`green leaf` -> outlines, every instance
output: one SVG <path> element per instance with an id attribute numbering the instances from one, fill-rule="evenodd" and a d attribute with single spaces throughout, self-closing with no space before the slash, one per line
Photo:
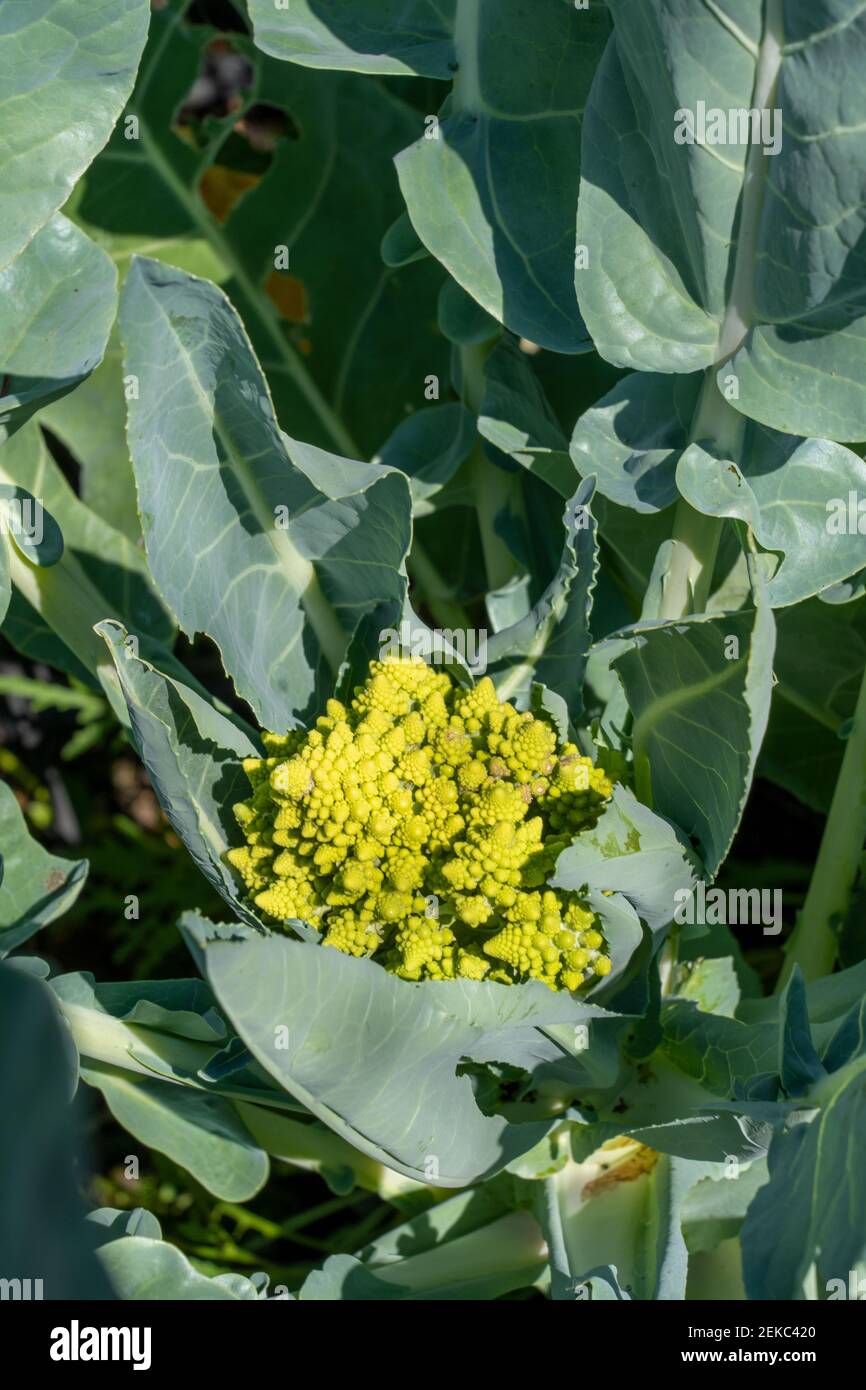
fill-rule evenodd
<path id="1" fill-rule="evenodd" d="M 683 1232 L 690 1255 L 715 1249 L 721 1242 L 737 1235 L 753 1198 L 768 1179 L 766 1160 L 759 1158 L 747 1164 L 725 1164 L 723 1170 L 705 1177 L 691 1189 L 683 1205 L 682 1216 Z"/>
<path id="2" fill-rule="evenodd" d="M 226 1036 L 225 1025 L 215 1010 L 213 995 L 200 979 L 96 983 L 91 973 L 83 972 L 53 977 L 51 983 L 54 991 L 62 1001 L 109 1014 L 120 1021 L 166 1032 L 175 1036 L 219 1045 Z"/>
<path id="3" fill-rule="evenodd" d="M 617 657 L 613 663 L 622 680 L 634 720 L 632 740 L 638 796 L 694 839 L 710 877 L 714 875 L 727 853 L 744 809 L 769 713 L 775 624 L 770 610 L 762 600 L 754 610 L 632 629 L 630 649 Z"/>
<path id="4" fill-rule="evenodd" d="M 703 380 L 701 373 L 679 376 L 645 372 L 630 373 L 577 420 L 571 442 L 571 458 L 580 473 L 596 473 L 599 491 L 613 502 L 641 513 L 652 513 L 666 508 L 677 500 L 676 464 L 686 446 Z"/>
<path id="5" fill-rule="evenodd" d="M 86 860 L 71 861 L 49 854 L 30 834 L 11 787 L 0 783 L 0 958 L 5 956 L 69 909 L 76 900 L 87 876 L 88 864 Z"/>
<path id="6" fill-rule="evenodd" d="M 87 1065 L 82 1068 L 83 1079 L 101 1092 L 115 1120 L 144 1146 L 165 1154 L 187 1171 L 213 1195 L 225 1201 L 247 1201 L 259 1191 L 267 1179 L 269 1168 L 268 1156 L 257 1146 L 227 1099 L 170 1082 L 131 1075 L 110 1067 Z"/>
<path id="7" fill-rule="evenodd" d="M 57 577 L 32 575 L 24 595 L 39 594 L 45 617 L 62 616 L 64 592 L 68 622 L 74 611 L 75 576 L 80 574 L 83 591 L 90 595 L 91 611 L 82 615 L 80 636 L 93 644 L 92 634 L 86 629 L 104 617 L 116 616 L 135 632 L 150 638 L 152 642 L 170 644 L 174 636 L 174 623 L 152 585 L 140 549 L 80 501 L 51 456 L 35 422 L 9 440 L 0 453 L 0 479 L 21 486 L 38 498 L 59 526 L 64 554 L 57 568 Z M 74 641 L 75 628 L 69 627 L 69 637 Z M 83 643 L 77 643 L 78 653 L 83 656 Z M 22 582 L 26 576 L 17 568 Z"/>
<path id="8" fill-rule="evenodd" d="M 236 313 L 218 288 L 156 262 L 137 259 L 129 272 L 122 297 L 121 324 L 127 347 L 126 366 L 139 382 L 139 399 L 130 401 L 129 434 L 151 572 L 187 634 L 206 631 L 219 645 L 227 671 L 263 726 L 281 731 L 323 704 L 351 636 L 362 616 L 386 600 L 401 604 L 405 580 L 403 565 L 410 538 L 411 514 L 408 481 L 397 471 L 339 458 L 280 435 L 264 378 Z"/>
<path id="9" fill-rule="evenodd" d="M 859 71 L 866 21 L 856 7 L 841 15 L 831 6 L 792 7 L 777 0 L 684 6 L 681 0 L 610 0 L 616 35 L 599 66 L 584 121 L 578 243 L 587 245 L 587 263 L 575 276 L 581 311 L 600 353 L 614 363 L 653 372 L 692 372 L 735 356 L 719 370 L 720 388 L 737 383 L 730 404 L 766 425 L 795 435 L 857 440 L 866 435 L 866 390 L 860 380 L 866 299 L 856 253 L 866 213 L 861 189 L 863 156 L 851 143 L 864 106 Z M 729 111 L 764 111 L 770 123 L 762 135 L 729 123 Z"/>
<path id="10" fill-rule="evenodd" d="M 57 636 L 35 608 L 13 586 L 9 607 L 3 620 L 2 634 L 20 654 L 32 660 L 45 664 L 74 677 L 88 687 L 96 687 L 98 683 L 95 677 L 74 653 L 70 647 Z M 8 555 L 5 546 L 0 546 L 0 579 L 4 566 L 8 566 Z"/>
<path id="11" fill-rule="evenodd" d="M 382 239 L 381 248 L 382 259 L 386 266 L 397 268 L 427 258 L 429 254 L 419 239 L 406 212 L 402 212 L 390 226 Z"/>
<path id="12" fill-rule="evenodd" d="M 452 343 L 458 346 L 470 346 L 483 344 L 499 336 L 501 331 L 496 321 L 451 277 L 447 275 L 441 287 L 438 300 L 438 321 L 441 332 Z M 425 256 L 430 254 L 423 248 Z"/>
<path id="13" fill-rule="evenodd" d="M 147 35 L 149 0 L 117 0 L 107 12 L 104 0 L 14 0 L 4 7 L 4 22 L 0 39 L 0 84 L 5 145 L 0 160 L 0 267 L 7 265 L 62 205 L 76 181 L 106 141 L 129 96 Z"/>
<path id="14" fill-rule="evenodd" d="M 564 699 L 573 718 L 582 708 L 583 673 L 591 641 L 589 620 L 598 566 L 595 520 L 590 509 L 595 484 L 591 478 L 580 483 L 563 516 L 565 539 L 559 568 L 537 603 L 517 622 L 496 632 L 487 643 L 487 667 L 501 700 L 529 701 L 533 682 L 540 682 Z"/>
<path id="15" fill-rule="evenodd" d="M 533 984 L 499 988 L 479 982 L 426 982 L 416 985 L 398 979 L 374 962 L 350 958 L 337 951 L 277 934 L 258 935 L 239 927 L 217 928 L 192 914 L 185 914 L 181 924 L 197 945 L 206 976 L 222 1008 L 254 1056 L 277 1081 L 340 1136 L 389 1167 L 435 1186 L 463 1186 L 499 1169 L 542 1137 L 546 1124 L 509 1125 L 499 1117 L 486 1117 L 476 1106 L 470 1076 L 457 1074 L 458 1063 L 483 1048 L 487 1058 L 546 1023 L 571 1022 L 595 1013 L 591 1006 Z"/>
<path id="16" fill-rule="evenodd" d="M 436 78 L 450 78 L 456 66 L 452 37 L 453 17 L 458 0 L 345 0 L 294 0 L 290 8 L 276 8 L 272 0 L 247 0 L 257 46 L 275 57 L 311 67 L 344 69 L 356 72 L 403 75 L 412 74 Z"/>
<path id="17" fill-rule="evenodd" d="M 100 1249 L 98 1259 L 119 1298 L 128 1301 L 180 1300 L 187 1301 L 235 1301 L 239 1299 L 257 1299 L 259 1295 L 254 1284 L 238 1275 L 211 1278 L 197 1271 L 181 1250 L 169 1243 L 140 1236 L 126 1236 L 111 1241 Z"/>
<path id="18" fill-rule="evenodd" d="M 692 1000 L 672 998 L 665 1005 L 663 1011 L 664 1038 L 663 1045 L 664 1053 L 682 1074 L 692 1078 L 716 1096 L 727 1097 L 733 1094 L 737 1082 L 745 1084 L 762 1074 L 775 1072 L 779 1057 L 779 1027 L 776 1019 L 748 1023 L 741 1020 L 705 1012 Z M 706 1094 L 704 1105 L 709 1108 L 712 1095 Z"/>
<path id="19" fill-rule="evenodd" d="M 489 355 L 485 365 L 485 389 L 478 421 L 478 432 L 491 444 L 540 479 L 566 500 L 571 499 L 577 484 L 577 463 L 585 460 L 575 452 L 570 458 L 568 441 L 527 354 L 507 337 Z M 670 518 L 663 516 L 637 515 L 627 506 L 616 505 L 597 492 L 593 499 L 593 513 L 597 521 L 601 540 L 609 549 L 610 571 L 635 592 L 638 610 L 658 548 L 670 531 Z M 572 383 L 572 394 L 580 389 L 578 381 Z M 594 476 L 594 467 L 585 468 L 587 476 Z"/>
<path id="20" fill-rule="evenodd" d="M 458 70 L 453 96 L 438 125 L 427 127 L 419 140 L 395 160 L 400 184 L 414 227 L 427 248 L 490 314 L 520 336 L 559 352 L 584 352 L 591 346 L 573 292 L 574 223 L 579 171 L 578 152 L 584 102 L 610 27 L 603 5 L 581 13 L 557 0 L 460 0 L 454 29 Z M 522 35 L 520 64 L 510 62 L 517 36 Z"/>
<path id="21" fill-rule="evenodd" d="M 740 999 L 740 988 L 733 958 L 727 957 L 700 958 L 683 963 L 672 995 L 693 1001 L 701 1011 L 726 1017 L 733 1017 Z"/>
<path id="22" fill-rule="evenodd" d="M 99 625 L 98 633 L 108 647 L 129 713 L 134 741 L 168 819 L 205 877 L 244 920 L 257 921 L 241 902 L 237 879 L 222 857 L 238 834 L 231 807 L 248 793 L 248 781 L 242 769 L 242 758 L 258 754 L 255 746 L 241 728 L 220 713 L 189 687 L 168 677 L 132 653 L 120 624 L 108 622 Z"/>
<path id="23" fill-rule="evenodd" d="M 570 847 L 559 855 L 551 884 L 569 891 L 578 891 L 585 887 L 622 894 L 654 932 L 665 926 L 673 919 L 677 891 L 689 891 L 696 880 L 689 854 L 673 827 L 643 804 L 622 784 L 617 784 L 610 800 L 593 828 L 580 832 Z"/>
<path id="24" fill-rule="evenodd" d="M 344 1254 L 329 1256 L 320 1270 L 315 1270 L 306 1278 L 298 1296 L 299 1300 L 308 1301 L 390 1301 L 412 1299 L 414 1295 L 410 1289 L 388 1284 L 355 1257 Z M 430 1292 L 426 1290 L 416 1296 L 426 1299 L 430 1298 Z"/>
<path id="25" fill-rule="evenodd" d="M 2 521 L 0 533 L 9 535 L 11 543 L 23 558 L 36 568 L 48 568 L 56 564 L 62 556 L 64 548 L 63 535 L 54 517 L 43 504 L 41 499 L 34 496 L 28 489 L 13 482 L 3 481 L 0 485 L 0 514 Z M 11 456 L 4 452 L 3 462 L 11 463 Z M 0 470 L 0 477 L 10 477 L 4 470 Z"/>
<path id="26" fill-rule="evenodd" d="M 781 562 L 767 585 L 767 598 L 774 608 L 793 605 L 854 574 L 863 564 L 863 537 L 839 526 L 839 514 L 847 515 L 849 494 L 862 492 L 866 486 L 866 465 L 856 453 L 826 439 L 799 439 L 750 423 L 746 427 L 740 464 L 715 457 L 695 443 L 684 451 L 675 470 L 679 491 L 694 508 L 710 516 L 738 518 L 749 525 L 762 548 L 782 554 Z M 833 519 L 833 498 L 836 502 L 836 525 Z"/>
<path id="27" fill-rule="evenodd" d="M 422 516 L 434 510 L 436 497 L 453 477 L 471 452 L 477 440 L 474 417 L 461 403 L 449 402 L 417 411 L 400 424 L 376 455 L 374 463 L 399 470 L 409 476 L 414 517 Z"/>
<path id="28" fill-rule="evenodd" d="M 0 544 L 0 625 L 5 621 L 11 598 L 11 582 L 7 552 L 5 544 Z"/>
<path id="29" fill-rule="evenodd" d="M 41 1281 L 41 1290 L 16 1296 L 62 1300 L 112 1298 L 112 1290 L 93 1257 L 84 1222 L 70 1121 L 69 1102 L 74 1085 L 73 1050 L 45 984 L 7 963 L 0 966 L 0 1111 L 4 1116 L 4 1138 L 0 1150 L 0 1183 L 8 1198 L 0 1210 L 0 1279 Z"/>
<path id="30" fill-rule="evenodd" d="M 42 408 L 40 420 L 67 448 L 80 465 L 80 499 L 99 517 L 135 544 L 140 537 L 134 476 L 126 440 L 126 410 L 123 385 L 122 348 L 116 324 L 112 329 L 102 361 L 75 390 Z"/>
<path id="31" fill-rule="evenodd" d="M 485 361 L 484 392 L 478 418 L 478 431 L 488 442 L 536 475 L 564 497 L 571 498 L 577 487 L 576 471 L 570 459 L 560 425 L 526 356 L 512 338 L 504 337 Z"/>
<path id="32" fill-rule="evenodd" d="M 858 1156 L 866 1139 L 866 1069 L 862 1058 L 825 1082 L 830 1094 L 810 1124 L 799 1118 L 773 1139 L 768 1156 L 770 1181 L 758 1193 L 746 1217 L 742 1234 L 745 1285 L 749 1299 L 797 1300 L 804 1297 L 803 1282 L 814 1264 L 817 1298 L 848 1298 L 852 1271 L 855 1288 L 866 1267 L 866 1238 L 860 1216 L 866 1202 L 866 1173 Z"/>
<path id="33" fill-rule="evenodd" d="M 161 1227 L 155 1216 L 144 1208 L 134 1208 L 130 1210 L 104 1207 L 95 1209 L 87 1214 L 86 1227 L 91 1236 L 95 1249 L 123 1236 L 140 1236 L 157 1240 L 161 1238 Z"/>
<path id="34" fill-rule="evenodd" d="M 56 214 L 35 236 L 21 254 L 0 273 L 0 436 L 13 432 L 43 405 L 67 393 L 94 369 L 102 358 L 117 307 L 117 274 L 108 256 L 62 214 Z"/>
<path id="35" fill-rule="evenodd" d="M 423 405 L 426 376 L 447 377 L 449 349 L 435 329 L 435 311 L 443 271 L 432 261 L 390 269 L 381 262 L 381 239 L 404 208 L 391 160 L 417 133 L 418 115 L 379 83 L 349 74 L 313 72 L 269 58 L 241 34 L 184 21 L 189 0 L 170 0 L 153 14 L 150 39 L 129 109 L 139 122 L 136 140 L 121 126 L 89 171 L 75 214 L 91 235 L 108 232 L 111 252 L 119 258 L 135 250 L 221 282 L 241 315 L 269 380 L 279 419 L 296 436 L 349 457 L 369 457 L 404 416 L 406 406 Z M 183 113 L 186 99 L 214 44 L 228 49 L 250 66 L 229 114 L 200 121 Z M 266 152 L 254 148 L 244 119 L 251 111 L 250 130 L 259 130 L 264 106 L 274 146 Z M 378 366 L 386 355 L 390 364 L 387 375 Z"/>
<path id="36" fill-rule="evenodd" d="M 768 777 L 817 811 L 828 811 L 845 746 L 843 735 L 846 721 L 852 718 L 866 658 L 866 604 L 826 605 L 817 598 L 777 613 L 778 638 L 774 667 L 776 677 L 769 724 L 758 766 L 759 773 Z"/>
<path id="37" fill-rule="evenodd" d="M 780 999 L 780 1043 L 779 1072 L 783 1088 L 790 1095 L 797 1096 L 806 1091 L 826 1073 L 814 1045 L 809 1017 L 805 982 L 797 964 Z"/>

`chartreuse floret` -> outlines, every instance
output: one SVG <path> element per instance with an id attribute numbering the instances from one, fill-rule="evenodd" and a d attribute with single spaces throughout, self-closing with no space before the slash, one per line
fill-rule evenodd
<path id="1" fill-rule="evenodd" d="M 501 701 L 488 677 L 466 691 L 418 659 L 376 661 L 348 707 L 332 699 L 311 731 L 264 735 L 265 757 L 244 762 L 253 794 L 234 809 L 246 843 L 228 855 L 258 909 L 278 925 L 299 918 L 319 928 L 325 944 L 355 956 L 371 956 L 404 979 L 487 979 L 505 983 L 537 978 L 554 989 L 575 990 L 611 970 L 600 924 L 577 896 L 545 887 L 559 851 L 582 829 L 593 823 L 612 789 L 606 775 L 572 744 L 561 744 L 551 724 Z"/>

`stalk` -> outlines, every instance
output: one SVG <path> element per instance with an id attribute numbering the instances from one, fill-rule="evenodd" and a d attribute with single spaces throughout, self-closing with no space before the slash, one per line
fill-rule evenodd
<path id="1" fill-rule="evenodd" d="M 672 536 L 674 547 L 669 569 L 665 578 L 660 616 L 666 619 L 674 619 L 705 610 L 710 592 L 715 563 L 722 532 L 722 520 L 697 511 L 682 497 L 677 505 Z M 715 366 L 707 371 L 691 431 L 691 442 L 709 441 L 717 450 L 734 460 L 739 456 L 746 420 L 726 401 L 718 388 Z"/>
<path id="2" fill-rule="evenodd" d="M 708 441 L 735 461 L 742 443 L 744 419 L 721 395 L 715 381 L 716 372 L 740 347 L 754 319 L 754 276 L 760 215 L 768 173 L 767 161 L 759 144 L 751 145 L 745 167 L 739 233 L 729 297 L 719 335 L 715 364 L 709 368 L 690 436 L 692 442 Z M 675 619 L 706 608 L 721 531 L 721 520 L 696 513 L 684 499 L 677 506 L 673 532 L 674 550 L 663 597 L 662 618 Z M 767 0 L 765 26 L 756 66 L 752 105 L 759 109 L 772 104 L 781 65 L 783 38 L 783 0 Z"/>
<path id="3" fill-rule="evenodd" d="M 784 988 L 796 963 L 807 981 L 820 978 L 831 972 L 836 960 L 838 944 L 836 930 L 850 906 L 866 834 L 866 674 L 864 670 L 853 720 L 809 888 L 803 907 L 788 943 L 778 988 Z"/>

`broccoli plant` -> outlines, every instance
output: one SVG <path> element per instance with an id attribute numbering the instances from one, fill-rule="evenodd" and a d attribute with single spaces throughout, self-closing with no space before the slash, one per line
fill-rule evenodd
<path id="1" fill-rule="evenodd" d="M 258 1273 L 206 1269 L 165 1238 L 153 1213 L 85 1212 L 71 1193 L 62 1229 L 94 1288 L 131 1298 L 494 1299 L 531 1290 L 557 1300 L 812 1299 L 847 1297 L 866 1266 L 864 1027 L 863 853 L 866 836 L 866 348 L 864 65 L 866 16 L 854 0 L 684 0 L 248 0 L 228 5 L 122 0 L 106 25 L 102 0 L 6 0 L 0 46 L 2 162 L 0 461 L 0 603 L 7 646 L 88 694 L 136 752 L 181 848 L 225 906 L 220 922 L 186 911 L 177 923 L 192 960 L 188 979 L 116 982 L 58 968 L 50 926 L 81 892 L 87 865 L 57 858 L 33 839 L 8 788 L 1 797 L 0 1008 L 10 1030 L 24 1011 L 41 1037 L 39 1079 L 57 1111 L 79 1075 L 139 1143 L 168 1156 L 218 1200 L 244 1204 L 263 1189 L 272 1159 L 317 1172 L 339 1193 L 362 1187 L 390 1206 L 389 1227 L 284 1288 Z M 4 1222 L 3 1276 L 27 1248 L 26 1212 Z M 806 825 L 813 863 L 784 868 L 785 847 Z M 146 896 L 128 930 L 148 932 Z"/>

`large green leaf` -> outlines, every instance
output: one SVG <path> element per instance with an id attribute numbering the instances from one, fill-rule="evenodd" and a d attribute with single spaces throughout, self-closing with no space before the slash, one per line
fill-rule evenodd
<path id="1" fill-rule="evenodd" d="M 797 1122 L 774 1137 L 768 1154 L 769 1182 L 759 1191 L 746 1216 L 742 1235 L 746 1291 L 751 1299 L 795 1300 L 804 1297 L 803 1283 L 813 1265 L 818 1298 L 848 1298 L 866 1269 L 866 1232 L 862 1218 L 866 1196 L 863 1165 L 858 1156 L 866 1137 L 866 1060 L 862 1056 L 822 1083 L 826 1099 L 811 1123 Z"/>
<path id="2" fill-rule="evenodd" d="M 108 9 L 104 0 L 5 0 L 0 38 L 0 115 L 5 133 L 0 163 L 0 266 L 6 266 L 60 207 L 77 180 L 106 141 L 129 96 L 145 42 L 150 8 L 148 0 L 116 0 Z"/>
<path id="3" fill-rule="evenodd" d="M 847 528 L 842 533 L 831 528 L 828 507 L 833 498 L 847 515 L 849 494 L 862 492 L 866 486 L 866 463 L 851 450 L 825 439 L 800 439 L 750 423 L 745 432 L 741 463 L 736 465 L 693 444 L 681 456 L 675 472 L 679 492 L 698 510 L 712 516 L 738 518 L 748 524 L 760 545 L 783 556 L 767 587 L 767 598 L 775 608 L 793 605 L 852 575 L 862 566 L 864 555 L 863 537 Z"/>
<path id="4" fill-rule="evenodd" d="M 97 515 L 134 543 L 140 536 L 134 476 L 126 439 L 126 410 L 123 381 L 122 350 L 116 323 L 110 335 L 103 359 L 95 370 L 73 391 L 43 408 L 39 419 L 69 450 L 79 464 L 81 500 Z"/>
<path id="5" fill-rule="evenodd" d="M 610 28 L 605 7 L 596 5 L 583 12 L 558 0 L 459 0 L 454 38 L 459 72 L 440 124 L 428 128 L 396 161 L 400 184 L 415 230 L 429 250 L 490 314 L 521 336 L 560 352 L 586 351 L 590 344 L 573 292 L 574 226 L 579 170 L 578 151 L 584 102 Z M 512 61 L 516 35 L 522 35 L 519 64 Z"/>
<path id="6" fill-rule="evenodd" d="M 68 392 L 97 365 L 103 355 L 116 309 L 116 272 L 108 256 L 62 214 L 54 215 L 18 257 L 0 273 L 0 436 L 21 425 L 39 406 Z"/>
<path id="7" fill-rule="evenodd" d="M 262 372 L 236 313 L 217 287 L 154 261 L 135 260 L 124 287 L 121 315 L 128 372 L 138 380 L 139 397 L 129 402 L 129 433 L 149 562 L 153 577 L 187 633 L 207 632 L 219 645 L 226 669 L 263 726 L 282 731 L 324 702 L 351 636 L 363 616 L 387 601 L 401 605 L 405 583 L 403 565 L 410 538 L 411 508 L 407 478 L 396 470 L 341 459 L 280 435 Z"/>
<path id="8" fill-rule="evenodd" d="M 752 611 L 636 628 L 629 649 L 614 659 L 634 718 L 633 738 L 636 784 L 642 799 L 694 838 L 709 875 L 714 875 L 728 851 L 744 807 L 769 714 L 774 640 L 773 616 L 763 600 Z"/>
<path id="9" fill-rule="evenodd" d="M 759 763 L 759 770 L 818 812 L 828 811 L 845 746 L 846 725 L 853 715 L 866 658 L 866 605 L 862 601 L 843 605 L 827 605 L 816 598 L 777 613 L 778 639 L 774 667 L 776 679 L 769 724 Z"/>
<path id="10" fill-rule="evenodd" d="M 460 402 L 448 402 L 415 412 L 399 425 L 375 456 L 375 463 L 398 469 L 409 476 L 413 503 L 413 516 L 418 517 L 435 510 L 439 496 L 471 452 L 477 440 L 475 422 L 471 414 Z"/>
<path id="11" fill-rule="evenodd" d="M 128 710 L 134 739 L 156 793 L 169 820 L 204 875 L 241 916 L 256 921 L 241 905 L 237 880 L 223 858 L 237 832 L 231 807 L 248 793 L 248 781 L 242 769 L 242 758 L 256 755 L 257 750 L 245 732 L 182 682 L 171 680 L 132 652 L 120 624 L 108 622 L 99 625 L 98 633 L 107 645 Z"/>
<path id="12" fill-rule="evenodd" d="M 247 1201 L 266 1183 L 269 1167 L 267 1155 L 255 1144 L 230 1102 L 218 1096 L 165 1081 L 130 1075 L 117 1068 L 90 1065 L 83 1068 L 82 1078 L 101 1092 L 115 1120 L 145 1146 L 165 1154 L 193 1175 L 209 1192 L 226 1201 Z"/>
<path id="13" fill-rule="evenodd" d="M 766 1159 L 759 1158 L 750 1163 L 734 1167 L 726 1164 L 722 1172 L 717 1172 L 701 1180 L 689 1193 L 683 1207 L 682 1217 L 683 1233 L 690 1254 L 713 1250 L 722 1241 L 737 1236 L 749 1206 L 757 1192 L 767 1181 Z"/>
<path id="14" fill-rule="evenodd" d="M 539 477 L 563 497 L 570 498 L 577 488 L 576 470 L 569 457 L 561 427 L 527 358 L 513 339 L 505 335 L 485 360 L 484 391 L 478 417 L 478 432 L 491 444 Z M 594 473 L 596 468 L 590 467 L 587 472 Z"/>
<path id="15" fill-rule="evenodd" d="M 55 1299 L 112 1298 L 112 1289 L 93 1257 L 84 1227 L 84 1212 L 79 1190 L 68 1104 L 75 1083 L 68 1037 L 45 984 L 9 963 L 0 965 L 0 1113 L 4 1115 L 3 1142 L 0 1146 L 0 1183 L 6 1198 L 0 1207 L 0 1279 L 38 1281 L 29 1294 L 19 1292 L 18 1297 Z M 4 1287 L 5 1298 L 17 1295 Z"/>
<path id="16" fill-rule="evenodd" d="M 86 879 L 88 868 L 87 860 L 70 861 L 50 854 L 31 836 L 14 794 L 8 785 L 0 783 L 0 958 L 5 956 L 66 911 L 76 900 Z"/>
<path id="17" fill-rule="evenodd" d="M 624 785 L 618 784 L 595 826 L 580 833 L 569 847 L 560 854 L 551 883 L 572 892 L 587 887 L 606 893 L 618 892 L 628 899 L 652 931 L 666 926 L 673 917 L 677 889 L 688 891 L 694 883 L 694 872 L 688 853 L 672 827 L 639 801 Z"/>
<path id="18" fill-rule="evenodd" d="M 866 435 L 866 391 L 860 379 L 866 296 L 858 249 L 864 224 L 863 153 L 857 137 L 865 100 L 859 74 L 866 45 L 866 18 L 859 8 L 822 0 L 805 7 L 774 0 L 736 0 L 696 6 L 689 0 L 610 0 L 616 33 L 598 70 L 584 121 L 578 241 L 588 247 L 588 264 L 576 274 L 580 308 L 599 351 L 612 362 L 653 372 L 691 372 L 736 354 L 720 373 L 720 385 L 737 384 L 729 399 L 738 410 L 784 432 L 856 441 Z M 760 143 L 753 129 L 730 128 L 728 112 L 765 111 L 771 121 Z"/>
<path id="19" fill-rule="evenodd" d="M 451 33 L 458 0 L 294 0 L 289 7 L 279 8 L 270 0 L 249 0 L 248 6 L 257 46 L 274 57 L 313 67 L 343 69 L 357 72 L 404 75 L 413 73 L 434 78 L 449 78 L 457 67 Z"/>
<path id="20" fill-rule="evenodd" d="M 591 641 L 589 621 L 598 566 L 596 524 L 591 510 L 594 482 L 589 478 L 580 483 L 565 509 L 562 523 L 565 534 L 559 566 L 549 585 L 525 616 L 496 632 L 487 643 L 486 663 L 501 699 L 527 702 L 534 682 L 540 682 L 564 699 L 573 718 L 582 708 L 583 673 Z"/>
<path id="21" fill-rule="evenodd" d="M 485 363 L 485 383 L 477 427 L 484 439 L 567 500 L 574 495 L 579 473 L 595 477 L 595 451 L 586 460 L 575 451 L 570 459 L 567 438 L 528 355 L 508 336 L 495 347 Z M 622 507 L 596 492 L 591 505 L 602 545 L 609 547 L 609 569 L 636 596 L 638 609 L 660 544 L 669 535 L 669 517 L 634 514 L 632 500 Z M 577 367 L 569 376 L 568 400 L 580 399 L 586 390 Z M 537 361 L 547 358 L 554 362 L 570 364 L 571 359 L 544 354 Z M 605 458 L 599 458 L 601 475 L 605 474 Z M 609 576 L 602 570 L 598 583 L 605 583 Z M 605 492 L 610 471 L 600 492 Z M 622 624 L 614 622 L 603 632 Z M 579 358 L 581 368 L 588 359 Z"/>
<path id="22" fill-rule="evenodd" d="M 68 645 L 58 637 L 36 609 L 21 594 L 19 590 L 13 588 L 8 609 L 2 623 L 3 635 L 18 652 L 29 659 L 45 664 L 74 677 L 85 685 L 98 686 L 98 681 Z M 8 554 L 5 547 L 0 547 L 0 570 L 8 561 Z"/>
<path id="23" fill-rule="evenodd" d="M 533 984 L 505 987 L 470 981 L 409 983 L 398 979 L 373 961 L 355 959 L 314 942 L 299 942 L 280 934 L 259 935 L 238 926 L 217 928 L 192 914 L 184 914 L 183 925 L 196 944 L 208 980 L 222 1008 L 254 1056 L 277 1081 L 343 1138 L 390 1167 L 432 1185 L 463 1186 L 499 1169 L 542 1138 L 546 1124 L 508 1125 L 502 1118 L 485 1116 L 476 1104 L 470 1076 L 457 1074 L 458 1064 L 466 1057 L 523 1058 L 537 1028 L 545 1024 L 574 1023 L 598 1013 L 593 1006 Z"/>
<path id="24" fill-rule="evenodd" d="M 45 601 L 45 615 L 48 619 L 49 588 L 56 590 L 50 613 L 61 613 L 65 592 L 68 609 L 74 610 L 74 571 L 79 571 L 100 607 L 82 616 L 81 638 L 94 639 L 83 628 L 111 615 L 121 618 L 131 630 L 158 643 L 172 644 L 174 623 L 150 582 L 144 558 L 139 548 L 80 501 L 48 451 L 40 429 L 33 422 L 7 442 L 0 453 L 0 481 L 14 483 L 39 498 L 62 532 L 63 554 L 55 567 L 57 578 L 48 571 L 33 577 L 33 585 Z"/>
<path id="25" fill-rule="evenodd" d="M 703 379 L 700 373 L 680 377 L 646 372 L 630 373 L 577 420 L 571 442 L 571 457 L 580 473 L 594 473 L 597 478 L 599 491 L 613 502 L 641 513 L 653 513 L 677 501 L 676 464 L 687 443 Z"/>
<path id="26" fill-rule="evenodd" d="M 257 1299 L 260 1295 L 255 1285 L 243 1276 L 232 1274 L 210 1277 L 198 1271 L 181 1250 L 165 1241 L 150 1239 L 142 1235 L 127 1235 L 101 1246 L 98 1255 L 99 1263 L 120 1298 L 126 1301 L 204 1301 L 230 1301 Z"/>
<path id="27" fill-rule="evenodd" d="M 417 114 L 377 82 L 347 74 L 313 72 L 269 58 L 242 35 L 183 21 L 190 0 L 170 0 L 153 14 L 150 40 L 129 109 L 138 122 L 136 139 L 120 126 L 87 175 L 75 214 L 94 237 L 107 231 L 115 256 L 136 249 L 222 283 L 244 321 L 269 380 L 280 420 L 294 435 L 351 457 L 371 456 L 409 409 L 423 405 L 426 377 L 447 377 L 448 348 L 435 328 L 436 299 L 443 274 L 434 261 L 392 269 L 381 263 L 380 240 L 403 208 L 392 159 L 417 133 Z M 182 116 L 185 101 L 213 45 L 230 48 L 249 64 L 249 73 L 228 116 L 202 122 Z M 265 107 L 273 147 L 266 153 L 252 146 Z M 387 375 L 377 365 L 385 358 L 391 363 Z"/>
<path id="28" fill-rule="evenodd" d="M 9 571 L 9 563 L 7 551 L 5 544 L 0 544 L 0 625 L 5 621 L 11 598 L 11 579 Z"/>

